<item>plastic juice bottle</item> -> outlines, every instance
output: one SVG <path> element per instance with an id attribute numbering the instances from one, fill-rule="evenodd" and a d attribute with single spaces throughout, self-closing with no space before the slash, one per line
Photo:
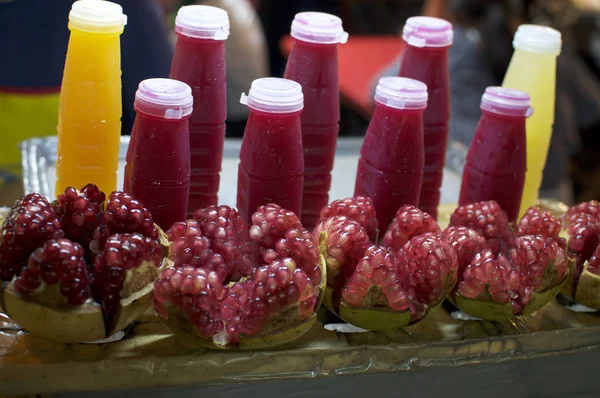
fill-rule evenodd
<path id="1" fill-rule="evenodd" d="M 250 111 L 242 142 L 238 175 L 237 207 L 242 217 L 249 223 L 257 207 L 270 203 L 275 203 L 295 213 L 300 214 L 302 198 L 304 163 L 300 115 L 303 108 L 303 100 L 302 87 L 296 82 L 287 79 L 275 78 L 263 78 L 253 81 L 248 96 L 242 94 L 241 102 L 249 107 Z"/>
<path id="2" fill-rule="evenodd" d="M 322 208 L 328 204 L 331 181 L 331 172 L 333 165 L 339 128 L 340 115 L 338 69 L 338 44 L 347 42 L 348 34 L 343 30 L 341 19 L 333 15 L 315 12 L 303 12 L 296 15 L 291 27 L 291 35 L 295 40 L 288 60 L 284 77 L 302 84 L 304 99 L 304 109 L 301 115 L 305 168 L 301 218 L 305 227 L 311 229 L 317 222 Z"/>
<path id="3" fill-rule="evenodd" d="M 443 176 L 443 171 L 448 140 L 450 113 L 450 97 L 448 51 L 453 42 L 453 31 L 450 23 L 442 19 L 427 17 L 413 17 L 408 19 L 403 29 L 403 38 L 405 45 L 399 71 L 399 76 L 415 79 L 426 84 L 429 93 L 428 104 L 423 116 L 424 120 L 424 140 L 425 162 L 422 185 L 419 202 L 419 207 L 437 219 L 437 210 L 440 200 L 440 192 Z"/>
<path id="4" fill-rule="evenodd" d="M 185 83 L 169 79 L 149 79 L 141 82 L 136 93 L 134 105 L 137 112 L 126 157 L 124 189 L 145 204 L 151 212 L 155 223 L 165 230 L 171 227 L 174 222 L 186 220 L 188 199 L 190 185 L 190 166 L 189 119 L 192 109 L 193 98 L 190 87 Z"/>
<path id="5" fill-rule="evenodd" d="M 515 50 L 503 83 L 504 87 L 518 89 L 529 93 L 535 114 L 527 120 L 527 171 L 520 214 L 524 214 L 527 209 L 536 203 L 538 196 L 550 143 L 554 121 L 555 103 L 556 69 L 556 60 L 561 50 L 561 33 L 551 28 L 533 25 L 521 25 L 516 32 L 513 43 Z"/>
<path id="6" fill-rule="evenodd" d="M 527 167 L 526 124 L 526 120 L 533 112 L 528 94 L 518 90 L 496 87 L 488 87 L 482 98 L 481 105 L 482 115 L 467 154 L 463 175 L 460 196 L 459 205 L 464 205 L 475 202 L 489 200 L 496 200 L 508 216 L 510 222 L 515 222 L 518 218 Z"/>
<path id="7" fill-rule="evenodd" d="M 196 209 L 217 204 L 225 134 L 225 122 L 227 114 L 226 97 L 225 41 L 229 34 L 229 20 L 227 12 L 219 8 L 208 6 L 194 5 L 180 8 L 176 18 L 177 41 L 171 67 L 170 78 L 185 82 L 191 87 L 194 100 L 194 108 L 190 120 L 191 182 L 188 209 L 188 216 Z"/>
<path id="8" fill-rule="evenodd" d="M 412 79 L 396 77 L 384 77 L 379 80 L 375 96 L 376 107 L 363 142 L 356 176 L 355 195 L 369 196 L 373 201 L 381 231 L 385 230 L 393 219 L 397 210 L 404 204 L 418 205 L 423 175 L 424 158 L 423 143 L 423 112 L 427 105 L 427 86 L 421 82 Z"/>
<path id="9" fill-rule="evenodd" d="M 57 178 L 56 192 L 60 192 L 70 185 L 78 189 L 89 183 L 95 183 L 103 191 L 108 193 L 116 189 L 117 171 L 119 154 L 122 110 L 120 57 L 120 36 L 126 23 L 126 18 L 120 5 L 107 1 L 93 0 L 80 0 L 74 2 L 69 17 L 70 35 L 59 102 Z"/>

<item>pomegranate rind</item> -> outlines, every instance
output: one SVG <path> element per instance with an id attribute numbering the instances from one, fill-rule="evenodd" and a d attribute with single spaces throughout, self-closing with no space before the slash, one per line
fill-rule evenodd
<path id="1" fill-rule="evenodd" d="M 398 329 L 407 326 L 411 323 L 411 314 L 409 310 L 401 312 L 383 308 L 367 308 L 353 307 L 342 301 L 339 307 L 339 315 L 345 322 L 366 330 L 375 331 L 380 331 Z"/>
<path id="2" fill-rule="evenodd" d="M 549 288 L 544 291 L 538 292 L 533 293 L 532 297 L 530 301 L 523 310 L 520 315 L 530 315 L 548 305 L 557 295 L 561 290 L 564 285 L 568 279 L 568 277 L 565 277 L 562 282 L 554 286 Z"/>
<path id="3" fill-rule="evenodd" d="M 600 310 L 600 276 L 592 273 L 588 269 L 588 264 L 586 261 L 584 268 L 577 284 L 574 290 L 574 296 L 573 298 L 576 302 L 588 307 L 598 310 Z"/>
<path id="4" fill-rule="evenodd" d="M 110 336 L 126 328 L 144 313 L 152 304 L 154 282 L 158 276 L 162 267 L 157 267 L 152 261 L 144 261 L 135 269 L 128 271 L 126 279 L 125 285 L 129 284 L 127 279 L 135 277 L 137 283 L 145 285 L 141 288 L 137 288 L 126 296 L 120 299 L 116 313 L 111 317 L 107 326 L 107 336 Z M 164 267 L 169 262 L 164 258 L 161 263 Z"/>
<path id="5" fill-rule="evenodd" d="M 238 343 L 232 343 L 224 345 L 217 343 L 214 338 L 210 339 L 200 337 L 193 329 L 185 315 L 171 305 L 167 306 L 167 319 L 163 320 L 172 332 L 188 337 L 202 347 L 210 349 L 227 350 L 247 349 L 252 350 L 256 350 L 270 348 L 290 343 L 306 334 L 314 325 L 318 319 L 316 313 L 309 318 L 287 324 L 281 328 L 266 333 L 253 336 L 241 335 Z M 285 308 L 282 312 L 286 311 Z"/>
<path id="6" fill-rule="evenodd" d="M 95 303 L 87 303 L 78 306 L 62 305 L 54 306 L 42 305 L 34 301 L 27 300 L 19 295 L 11 284 L 6 287 L 3 292 L 3 307 L 7 315 L 21 327 L 33 334 L 51 340 L 66 343 L 79 343 L 99 340 L 106 338 L 106 331 L 101 306 Z"/>
<path id="7" fill-rule="evenodd" d="M 459 294 L 454 295 L 454 304 L 463 312 L 474 317 L 490 321 L 503 321 L 511 318 L 514 316 L 511 303 L 509 302 L 502 304 L 490 301 L 476 300 L 463 297 Z"/>

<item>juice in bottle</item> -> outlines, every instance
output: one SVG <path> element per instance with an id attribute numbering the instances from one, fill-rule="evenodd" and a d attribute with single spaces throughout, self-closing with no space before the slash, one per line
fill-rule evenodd
<path id="1" fill-rule="evenodd" d="M 241 216 L 249 223 L 257 207 L 271 202 L 300 215 L 302 195 L 304 163 L 300 116 L 303 106 L 302 88 L 297 82 L 280 78 L 260 78 L 252 83 L 248 96 L 242 95 L 241 102 L 248 105 L 250 111 L 242 142 L 238 175 L 237 207 Z"/>
<path id="2" fill-rule="evenodd" d="M 304 109 L 301 116 L 305 168 L 301 218 L 304 226 L 310 229 L 317 223 L 322 208 L 328 204 L 332 170 L 339 127 L 340 112 L 338 70 L 338 44 L 346 42 L 348 35 L 343 29 L 341 19 L 333 15 L 316 12 L 303 12 L 296 15 L 291 27 L 291 35 L 295 40 L 288 59 L 284 76 L 301 84 L 304 97 Z"/>
<path id="3" fill-rule="evenodd" d="M 126 19 L 120 6 L 109 1 L 89 0 L 74 1 L 69 17 L 70 35 L 59 102 L 57 172 L 56 192 L 62 192 L 68 185 L 79 189 L 88 183 L 95 183 L 103 191 L 108 193 L 116 189 L 116 178 L 120 141 L 122 106 L 120 56 L 120 35 L 123 31 Z"/>
<path id="4" fill-rule="evenodd" d="M 527 209 L 536 203 L 538 196 L 550 143 L 554 121 L 555 103 L 556 69 L 556 60 L 561 50 L 561 35 L 558 31 L 548 27 L 532 25 L 521 25 L 516 32 L 513 43 L 515 50 L 503 83 L 504 87 L 517 89 L 529 93 L 535 113 L 527 121 L 527 171 L 520 214 L 524 214 Z"/>
<path id="5" fill-rule="evenodd" d="M 530 98 L 528 94 L 519 90 L 496 87 L 488 87 L 482 98 L 481 107 L 482 115 L 467 154 L 462 180 L 459 205 L 463 205 L 480 201 L 493 200 L 497 201 L 508 216 L 510 222 L 515 222 L 518 218 L 527 167 L 526 120 L 532 113 Z"/>
<path id="6" fill-rule="evenodd" d="M 423 143 L 423 112 L 427 105 L 427 86 L 421 82 L 412 79 L 397 77 L 384 77 L 379 80 L 375 96 L 376 107 L 363 142 L 356 175 L 355 195 L 368 196 L 372 198 L 381 231 L 385 230 L 393 219 L 397 210 L 404 204 L 418 205 L 423 175 L 424 158 Z"/>
<path id="7" fill-rule="evenodd" d="M 193 100 L 190 87 L 186 84 L 176 80 L 156 78 L 142 81 L 136 93 L 134 105 L 136 112 L 136 116 L 126 157 L 124 191 L 130 193 L 145 204 L 151 212 L 155 223 L 165 230 L 171 227 L 174 222 L 186 220 L 190 184 L 190 149 L 188 120 L 192 111 Z"/>
<path id="8" fill-rule="evenodd" d="M 399 71 L 399 76 L 415 79 L 426 84 L 429 93 L 428 104 L 423 116 L 424 122 L 424 144 L 425 162 L 419 202 L 419 207 L 437 219 L 437 210 L 440 200 L 440 192 L 443 176 L 443 171 L 448 140 L 450 113 L 450 96 L 448 50 L 452 44 L 453 38 L 452 24 L 442 19 L 427 17 L 413 17 L 408 19 L 403 29 L 403 38 L 405 45 Z"/>
<path id="9" fill-rule="evenodd" d="M 194 100 L 194 109 L 189 121 L 190 129 L 191 175 L 188 215 L 192 214 L 195 209 L 217 204 L 225 133 L 225 122 L 227 114 L 226 97 L 225 41 L 229 34 L 229 19 L 226 11 L 212 6 L 193 5 L 183 7 L 178 11 L 175 30 L 177 39 L 169 77 L 186 83 L 191 87 Z"/>

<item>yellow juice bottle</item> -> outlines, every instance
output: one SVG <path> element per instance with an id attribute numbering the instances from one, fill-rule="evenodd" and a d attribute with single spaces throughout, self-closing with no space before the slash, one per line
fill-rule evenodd
<path id="1" fill-rule="evenodd" d="M 107 194 L 116 189 L 116 175 L 118 164 L 122 108 L 121 85 L 120 37 L 127 19 L 120 5 L 105 0 L 79 0 L 74 2 L 69 17 L 69 28 L 71 32 L 68 47 L 59 103 L 57 170 L 56 192 L 61 193 L 68 185 L 79 189 L 88 183 L 94 183 Z"/>
<path id="2" fill-rule="evenodd" d="M 515 50 L 503 83 L 504 87 L 517 89 L 529 93 L 534 111 L 533 115 L 527 119 L 526 125 L 527 151 L 527 170 L 523 195 L 522 197 L 520 215 L 524 214 L 527 209 L 536 203 L 538 197 L 551 138 L 554 121 L 555 105 L 556 70 L 556 60 L 561 50 L 561 33 L 551 28 L 534 25 L 521 25 L 516 32 L 513 43 Z"/>

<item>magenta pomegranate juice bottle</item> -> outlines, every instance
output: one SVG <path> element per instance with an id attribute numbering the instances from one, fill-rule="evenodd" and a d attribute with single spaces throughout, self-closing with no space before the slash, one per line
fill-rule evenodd
<path id="1" fill-rule="evenodd" d="M 380 229 L 385 231 L 400 207 L 405 204 L 418 205 L 423 175 L 424 156 L 423 145 L 423 113 L 427 105 L 427 87 L 421 82 L 412 79 L 396 77 L 385 77 L 380 79 L 375 96 L 376 106 L 362 145 L 356 176 L 355 195 L 371 197 L 377 216 Z"/>
<path id="2" fill-rule="evenodd" d="M 425 83 L 428 89 L 429 96 L 427 108 L 424 113 L 424 141 L 425 161 L 422 185 L 418 207 L 437 218 L 437 210 L 440 200 L 440 191 L 443 175 L 443 171 L 448 140 L 450 113 L 450 99 L 448 50 L 452 44 L 453 36 L 452 24 L 442 19 L 427 17 L 412 17 L 407 20 L 403 30 L 403 38 L 405 42 L 405 46 L 398 76 L 415 79 Z"/>
<path id="3" fill-rule="evenodd" d="M 136 112 L 136 116 L 126 157 L 124 191 L 128 192 L 145 204 L 151 212 L 155 223 L 166 231 L 174 222 L 183 221 L 186 217 L 190 184 L 190 156 L 188 120 L 192 111 L 193 100 L 190 87 L 185 83 L 170 79 L 149 79 L 141 82 L 136 93 L 134 105 Z"/>
<path id="4" fill-rule="evenodd" d="M 303 12 L 296 15 L 291 27 L 291 35 L 295 40 L 288 60 L 284 76 L 301 84 L 304 97 L 304 109 L 301 115 L 301 119 L 304 153 L 304 182 L 301 217 L 304 226 L 310 229 L 316 224 L 321 210 L 329 201 L 329 191 L 331 184 L 331 172 L 333 165 L 339 128 L 340 113 L 338 71 L 338 44 L 346 42 L 348 35 L 343 29 L 341 19 L 333 15 L 315 12 Z"/>
<path id="5" fill-rule="evenodd" d="M 488 87 L 482 98 L 481 105 L 482 115 L 467 154 L 460 194 L 459 205 L 464 205 L 475 202 L 491 200 L 497 201 L 508 216 L 510 222 L 515 222 L 518 218 L 525 178 L 527 160 L 526 147 L 526 118 L 531 115 L 533 111 L 528 94 L 518 90 L 496 87 Z"/>
<path id="6" fill-rule="evenodd" d="M 217 204 L 225 133 L 225 122 L 227 113 L 226 100 L 225 41 L 229 34 L 229 21 L 227 12 L 219 8 L 208 6 L 195 5 L 182 7 L 177 14 L 175 31 L 178 36 L 171 67 L 170 77 L 185 82 L 191 87 L 194 100 L 194 110 L 190 119 L 191 182 L 188 209 L 188 215 L 192 214 L 195 209 Z"/>
<path id="7" fill-rule="evenodd" d="M 238 175 L 237 206 L 241 216 L 249 223 L 257 207 L 269 203 L 275 203 L 299 215 L 301 210 L 304 163 L 300 116 L 303 106 L 302 88 L 298 83 L 287 79 L 275 78 L 263 78 L 253 81 L 248 96 L 242 95 L 241 103 L 247 104 L 250 110 L 241 148 Z"/>

